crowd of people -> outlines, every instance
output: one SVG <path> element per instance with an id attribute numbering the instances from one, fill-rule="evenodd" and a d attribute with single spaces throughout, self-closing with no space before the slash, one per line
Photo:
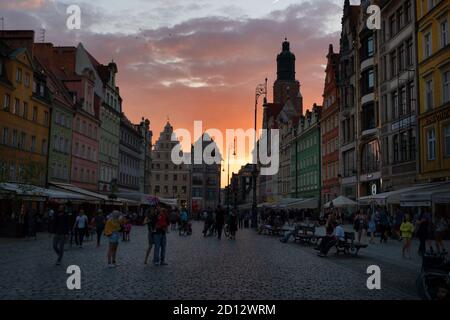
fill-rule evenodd
<path id="1" fill-rule="evenodd" d="M 80 209 L 73 223 L 70 222 L 70 218 L 64 205 L 59 205 L 57 211 L 49 210 L 49 230 L 53 235 L 53 248 L 57 255 L 56 265 L 60 265 L 64 254 L 64 248 L 67 241 L 72 246 L 72 239 L 79 248 L 83 248 L 83 243 L 86 237 L 96 234 L 96 244 L 97 248 L 101 246 L 101 241 L 104 236 L 108 239 L 107 263 L 109 267 L 116 267 L 117 250 L 121 239 L 124 243 L 130 241 L 133 218 L 114 209 L 110 214 L 106 215 L 100 209 L 90 221 L 83 208 Z M 158 206 L 147 211 L 143 224 L 148 227 L 148 246 L 144 261 L 147 265 L 149 256 L 154 246 L 154 251 L 153 264 L 163 266 L 168 264 L 165 261 L 166 237 L 170 224 L 170 219 L 168 209 Z"/>
<path id="2" fill-rule="evenodd" d="M 216 235 L 219 240 L 222 238 L 222 233 L 226 234 L 230 240 L 235 240 L 238 229 L 244 227 L 244 217 L 245 217 L 243 213 L 239 214 L 237 210 L 233 208 L 229 210 L 227 214 L 227 210 L 223 208 L 219 205 L 214 211 L 210 207 L 203 213 L 204 227 L 202 232 L 204 237 Z"/>

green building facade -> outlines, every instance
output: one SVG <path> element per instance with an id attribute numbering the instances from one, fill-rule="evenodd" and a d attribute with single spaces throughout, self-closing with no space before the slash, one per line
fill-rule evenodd
<path id="1" fill-rule="evenodd" d="M 305 112 L 307 113 L 301 116 L 295 132 L 296 133 L 291 146 L 291 175 L 293 178 L 291 185 L 291 194 L 293 198 L 316 198 L 320 202 L 321 190 L 321 139 L 319 122 L 320 118 L 321 107 L 314 105 L 313 110 Z"/>

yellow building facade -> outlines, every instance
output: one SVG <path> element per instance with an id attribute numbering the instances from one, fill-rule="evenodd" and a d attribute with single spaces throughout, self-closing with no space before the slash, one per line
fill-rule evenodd
<path id="1" fill-rule="evenodd" d="M 450 0 L 417 0 L 417 33 L 419 71 L 418 69 L 419 97 L 420 157 L 420 171 L 419 180 L 429 182 L 450 178 L 450 37 L 449 33 L 450 11 Z"/>
<path id="2" fill-rule="evenodd" d="M 33 67 L 33 59 L 29 52 L 24 48 L 13 49 L 1 42 L 0 54 L 0 182 L 19 182 L 44 186 L 46 181 L 50 115 L 50 99 L 48 90 L 45 84 L 45 76 L 36 72 Z"/>

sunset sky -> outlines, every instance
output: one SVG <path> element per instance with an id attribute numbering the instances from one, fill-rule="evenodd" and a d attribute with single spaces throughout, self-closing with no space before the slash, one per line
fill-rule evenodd
<path id="1" fill-rule="evenodd" d="M 100 62 L 107 64 L 112 58 L 119 65 L 118 83 L 123 101 L 123 110 L 131 120 L 137 122 L 143 117 L 150 118 L 155 142 L 168 117 L 174 127 L 192 129 L 195 120 L 203 120 L 204 129 L 253 128 L 254 92 L 257 84 L 269 78 L 269 101 L 272 101 L 272 85 L 276 75 L 276 56 L 281 50 L 281 43 L 286 36 L 297 59 L 297 78 L 300 82 L 306 109 L 315 102 L 322 104 L 322 93 L 327 50 L 331 42 L 338 51 L 341 17 L 344 0 L 244 0 L 217 1 L 213 0 L 60 0 L 0 0 L 0 17 L 4 17 L 4 29 L 32 29 L 36 31 L 36 42 L 40 37 L 40 29 L 45 28 L 45 41 L 59 45 L 76 46 L 80 41 Z M 80 5 L 82 23 L 81 30 L 67 30 L 66 25 L 66 9 L 71 3 Z M 236 171 L 241 165 L 233 165 L 232 169 Z"/>

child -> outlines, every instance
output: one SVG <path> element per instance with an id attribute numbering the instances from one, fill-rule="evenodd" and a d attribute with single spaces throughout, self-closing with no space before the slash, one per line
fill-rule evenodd
<path id="1" fill-rule="evenodd" d="M 410 218 L 409 214 L 406 214 L 403 222 L 400 227 L 401 236 L 402 238 L 404 243 L 402 251 L 402 257 L 405 258 L 405 254 L 407 251 L 409 259 L 411 259 L 411 249 L 410 251 L 412 237 L 414 230 L 414 225 L 410 222 Z"/>

